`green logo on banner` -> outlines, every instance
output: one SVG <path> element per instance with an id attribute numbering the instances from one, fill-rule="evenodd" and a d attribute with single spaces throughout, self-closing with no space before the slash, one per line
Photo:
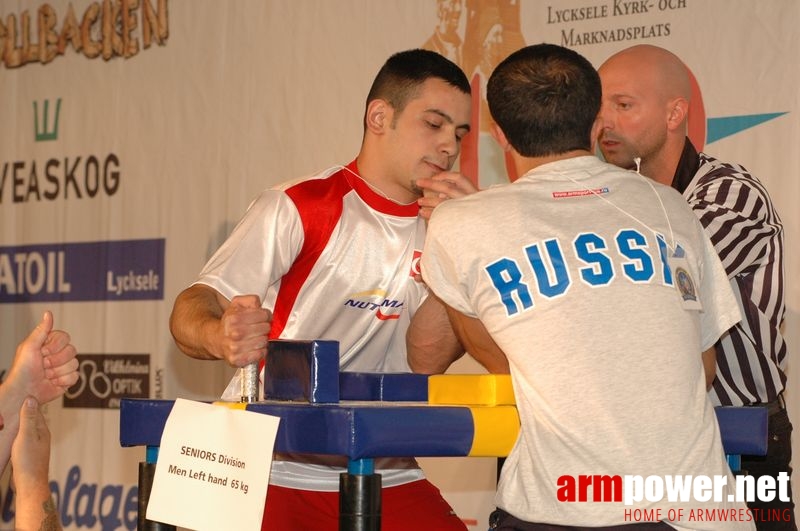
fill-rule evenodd
<path id="1" fill-rule="evenodd" d="M 44 141 L 56 140 L 58 136 L 58 126 L 61 102 L 61 98 L 57 98 L 52 129 L 48 130 L 49 118 L 49 100 L 44 100 L 43 109 L 43 114 L 40 128 L 38 105 L 36 101 L 33 101 L 35 129 L 35 139 L 37 142 Z"/>

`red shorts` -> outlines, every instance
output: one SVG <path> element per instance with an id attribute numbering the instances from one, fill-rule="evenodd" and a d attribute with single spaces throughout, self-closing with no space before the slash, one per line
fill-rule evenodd
<path id="1" fill-rule="evenodd" d="M 444 531 L 464 531 L 468 528 L 455 514 L 451 507 L 442 497 L 438 489 L 425 479 L 393 487 L 386 487 L 381 490 L 381 531 L 431 530 Z M 308 491 L 269 485 L 262 527 L 262 531 L 339 531 L 339 492 L 330 492 Z"/>

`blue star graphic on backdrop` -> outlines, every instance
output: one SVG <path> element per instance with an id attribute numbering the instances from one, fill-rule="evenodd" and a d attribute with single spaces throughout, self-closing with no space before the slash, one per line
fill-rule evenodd
<path id="1" fill-rule="evenodd" d="M 786 112 L 778 112 L 776 113 L 764 113 L 760 114 L 736 116 L 713 118 L 707 118 L 707 138 L 706 143 L 709 144 L 726 137 L 740 132 L 788 113 Z"/>

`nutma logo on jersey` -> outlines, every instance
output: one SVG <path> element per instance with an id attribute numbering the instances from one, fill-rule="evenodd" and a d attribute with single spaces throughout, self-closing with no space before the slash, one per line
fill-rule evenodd
<path id="1" fill-rule="evenodd" d="M 343 305 L 348 308 L 354 308 L 363 311 L 374 313 L 376 318 L 383 321 L 398 319 L 402 313 L 404 302 L 387 298 L 386 290 L 376 289 L 351 294 Z"/>

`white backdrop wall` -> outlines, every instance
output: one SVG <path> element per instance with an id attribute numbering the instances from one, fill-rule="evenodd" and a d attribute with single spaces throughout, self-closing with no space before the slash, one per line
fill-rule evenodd
<path id="1" fill-rule="evenodd" d="M 697 79 L 705 106 L 696 108 L 706 152 L 744 164 L 767 185 L 784 220 L 787 252 L 787 332 L 790 354 L 789 413 L 798 420 L 800 392 L 796 391 L 800 287 L 797 282 L 800 230 L 800 160 L 797 112 L 800 3 L 793 0 L 647 0 L 447 0 L 368 1 L 364 0 L 245 1 L 187 0 L 0 0 L 0 368 L 8 368 L 16 345 L 47 308 L 54 311 L 57 326 L 70 331 L 82 361 L 82 382 L 46 410 L 53 437 L 52 483 L 65 529 L 135 529 L 136 520 L 136 463 L 143 458 L 143 449 L 121 449 L 118 442 L 120 396 L 212 399 L 220 393 L 232 372 L 218 364 L 188 360 L 175 349 L 166 325 L 175 295 L 189 283 L 261 189 L 353 158 L 360 145 L 364 101 L 371 80 L 388 54 L 423 45 L 453 56 L 480 88 L 482 77 L 501 58 L 525 43 L 550 42 L 572 47 L 598 65 L 612 53 L 635 43 L 653 43 L 681 55 Z M 493 459 L 423 459 L 423 465 L 473 531 L 485 528 L 495 476 Z M 486 114 L 480 113 L 475 141 L 462 158 L 461 167 L 484 186 L 506 179 L 501 160 L 485 132 Z M 8 484 L 0 484 L 0 529 L 14 529 Z M 451 370 L 472 373 L 479 368 L 465 360 Z"/>

